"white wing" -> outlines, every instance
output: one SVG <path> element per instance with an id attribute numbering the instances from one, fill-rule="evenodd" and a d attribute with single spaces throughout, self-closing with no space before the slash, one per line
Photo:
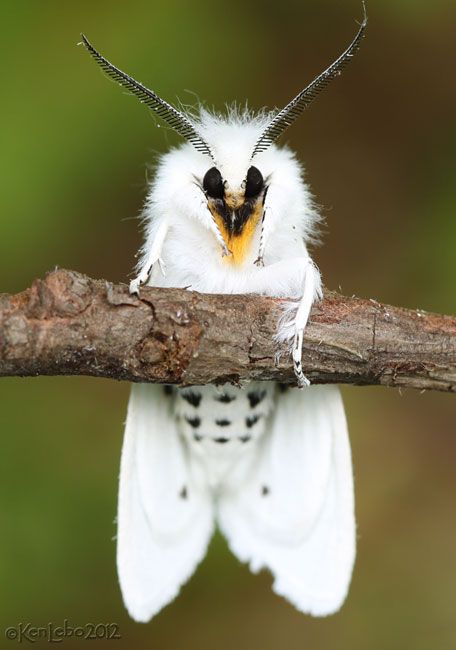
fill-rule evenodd
<path id="1" fill-rule="evenodd" d="M 198 466 L 190 464 L 185 443 L 178 434 L 172 411 L 172 397 L 166 396 L 162 386 L 139 384 L 133 386 L 129 404 L 121 462 L 118 510 L 117 561 L 119 579 L 126 608 L 135 620 L 144 622 L 148 620 L 177 595 L 181 586 L 187 581 L 205 554 L 213 529 L 213 508 Z"/>
<path id="2" fill-rule="evenodd" d="M 279 396 L 275 413 L 268 431 L 260 442 L 261 447 L 245 475 L 249 477 L 240 483 L 228 485 L 219 500 L 218 509 L 219 524 L 233 552 L 241 561 L 249 562 L 252 572 L 267 566 L 274 576 L 274 591 L 287 599 L 299 610 L 317 616 L 329 615 L 339 609 L 347 594 L 355 556 L 355 528 L 353 484 L 350 449 L 343 405 L 338 388 L 330 386 L 311 386 L 303 390 L 291 389 Z"/>

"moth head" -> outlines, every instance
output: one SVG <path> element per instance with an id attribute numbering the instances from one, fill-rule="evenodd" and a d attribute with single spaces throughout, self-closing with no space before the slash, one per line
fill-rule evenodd
<path id="1" fill-rule="evenodd" d="M 236 263 L 242 261 L 257 225 L 262 217 L 264 200 L 267 188 L 263 174 L 256 166 L 250 164 L 244 177 L 241 182 L 232 181 L 222 176 L 222 172 L 215 166 L 210 167 L 206 172 L 202 181 L 202 189 L 206 197 L 208 207 L 224 240 L 227 249 L 231 252 L 230 261 Z"/>

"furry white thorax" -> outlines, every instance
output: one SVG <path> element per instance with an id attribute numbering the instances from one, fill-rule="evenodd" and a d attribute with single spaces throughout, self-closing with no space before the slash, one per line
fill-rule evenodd
<path id="1" fill-rule="evenodd" d="M 295 274 L 268 273 L 267 268 L 274 263 L 295 258 L 308 258 L 306 243 L 314 238 L 318 218 L 308 189 L 303 180 L 303 169 L 290 149 L 272 146 L 251 161 L 252 149 L 267 121 L 267 115 L 254 117 L 248 113 L 229 112 L 228 117 L 216 116 L 202 111 L 199 130 L 213 151 L 217 166 L 230 189 L 239 190 L 251 163 L 260 169 L 268 187 L 265 205 L 264 234 L 267 238 L 264 256 L 264 268 L 259 268 L 252 263 L 257 259 L 260 242 L 261 224 L 257 227 L 243 265 L 231 265 L 222 257 L 220 244 L 209 228 L 211 218 L 206 205 L 206 198 L 197 184 L 201 185 L 205 172 L 215 164 L 208 156 L 198 152 L 189 144 L 184 144 L 163 155 L 160 159 L 154 180 L 151 185 L 144 210 L 145 232 L 146 237 L 138 265 L 139 272 L 150 263 L 150 254 L 160 228 L 166 228 L 167 232 L 160 255 L 166 275 L 155 264 L 148 283 L 153 286 L 186 287 L 202 292 L 233 293 L 261 293 L 280 296 L 300 296 L 302 292 L 302 275 L 297 268 Z"/>

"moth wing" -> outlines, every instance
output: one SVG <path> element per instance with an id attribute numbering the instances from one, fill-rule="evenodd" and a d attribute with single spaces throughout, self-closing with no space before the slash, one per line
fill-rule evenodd
<path id="1" fill-rule="evenodd" d="M 201 469 L 190 461 L 184 441 L 178 433 L 172 410 L 172 398 L 165 395 L 162 386 L 139 384 L 132 387 L 128 410 L 121 460 L 117 526 L 117 564 L 119 580 L 125 605 L 134 620 L 146 622 L 176 596 L 204 556 L 213 531 L 213 508 Z"/>
<path id="2" fill-rule="evenodd" d="M 317 616 L 332 614 L 340 608 L 347 594 L 355 557 L 355 528 L 353 482 L 350 449 L 343 403 L 338 388 L 330 386 L 311 386 L 303 390 L 291 389 L 278 397 L 276 410 L 269 429 L 259 441 L 260 448 L 251 458 L 251 465 L 244 471 L 244 479 L 228 484 L 218 502 L 218 521 L 232 551 L 255 572 L 266 566 L 272 573 L 274 578 L 273 590 L 288 600 L 300 611 Z"/>

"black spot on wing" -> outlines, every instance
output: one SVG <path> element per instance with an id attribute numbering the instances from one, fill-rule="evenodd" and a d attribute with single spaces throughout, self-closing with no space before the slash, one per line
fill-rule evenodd
<path id="1" fill-rule="evenodd" d="M 270 490 L 268 486 L 267 485 L 263 485 L 261 489 L 261 495 L 264 496 L 268 496 L 270 494 Z"/>
<path id="2" fill-rule="evenodd" d="M 215 442 L 219 444 L 224 444 L 228 442 L 229 442 L 229 438 L 223 437 L 213 438 L 214 442 Z"/>
<path id="3" fill-rule="evenodd" d="M 184 485 L 181 490 L 179 494 L 180 498 L 184 499 L 184 500 L 188 498 L 188 491 L 186 486 Z"/>
<path id="4" fill-rule="evenodd" d="M 239 440 L 243 443 L 245 443 L 251 440 L 251 435 L 247 434 L 246 435 L 240 436 L 239 435 Z"/>
<path id="5" fill-rule="evenodd" d="M 253 391 L 246 393 L 249 401 L 251 409 L 255 407 L 265 398 L 266 394 L 266 390 L 261 390 L 263 391 Z"/>
<path id="6" fill-rule="evenodd" d="M 187 401 L 188 403 L 196 408 L 199 407 L 201 401 L 202 395 L 199 393 L 192 391 L 187 391 L 189 392 L 181 393 L 183 399 Z"/>
<path id="7" fill-rule="evenodd" d="M 185 419 L 188 424 L 194 428 L 198 428 L 201 424 L 201 420 L 199 417 L 195 416 L 196 417 L 191 417 L 185 416 Z"/>
<path id="8" fill-rule="evenodd" d="M 231 425 L 231 421 L 227 419 L 217 419 L 215 421 L 218 426 L 223 427 L 229 426 Z"/>
<path id="9" fill-rule="evenodd" d="M 197 442 L 200 442 L 203 438 L 203 436 L 194 432 L 193 435 L 193 440 Z"/>
<path id="10" fill-rule="evenodd" d="M 215 400 L 222 403 L 230 403 L 236 399 L 236 397 L 228 394 L 229 393 L 222 393 L 222 394 L 215 396 L 214 397 L 214 401 Z"/>
<path id="11" fill-rule="evenodd" d="M 245 421 L 247 427 L 250 428 L 256 424 L 259 420 L 261 417 L 261 415 L 254 415 L 252 416 L 248 416 Z"/>

